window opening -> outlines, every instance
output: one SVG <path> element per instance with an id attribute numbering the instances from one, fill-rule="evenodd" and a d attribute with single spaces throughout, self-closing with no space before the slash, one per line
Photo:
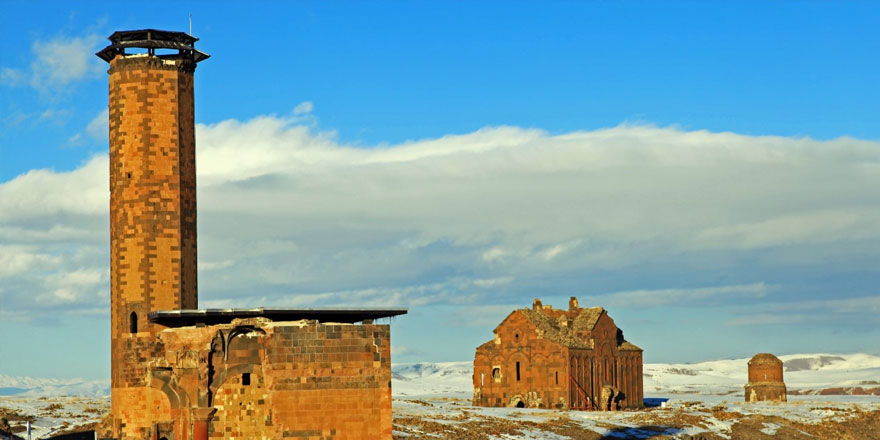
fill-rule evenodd
<path id="1" fill-rule="evenodd" d="M 249 386 L 251 383 L 251 378 L 250 373 L 243 373 L 242 375 L 241 382 L 243 386 Z"/>
<path id="2" fill-rule="evenodd" d="M 481 372 L 480 375 L 480 385 L 483 386 L 484 386 L 484 373 Z"/>
<path id="3" fill-rule="evenodd" d="M 131 312 L 130 317 L 130 333 L 134 334 L 138 332 L 138 328 L 137 315 L 135 312 Z"/>
<path id="4" fill-rule="evenodd" d="M 500 382 L 501 378 L 500 368 L 496 367 L 492 369 L 492 375 L 493 379 L 497 382 Z"/>
<path id="5" fill-rule="evenodd" d="M 516 363 L 516 380 L 519 381 L 520 381 L 520 363 L 518 360 Z"/>
<path id="6" fill-rule="evenodd" d="M 555 382 L 557 386 L 559 383 L 558 372 L 559 371 L 555 372 Z"/>

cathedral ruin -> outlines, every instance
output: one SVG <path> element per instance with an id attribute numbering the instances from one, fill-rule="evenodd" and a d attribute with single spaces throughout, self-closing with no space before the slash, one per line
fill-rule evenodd
<path id="1" fill-rule="evenodd" d="M 193 47 L 198 39 L 184 33 L 150 29 L 116 32 L 109 37 L 111 44 L 97 53 L 109 66 L 111 308 L 111 416 L 98 433 L 104 437 L 129 440 L 286 439 L 391 439 L 390 326 L 373 320 L 404 314 L 406 309 L 198 309 L 196 217 L 196 173 L 194 107 L 194 74 L 197 64 L 210 56 Z"/>
<path id="2" fill-rule="evenodd" d="M 594 410 L 634 409 L 643 407 L 642 349 L 625 340 L 622 333 L 603 307 L 580 308 L 576 297 L 571 297 L 567 311 L 543 305 L 539 299 L 535 299 L 532 308 L 516 309 L 494 329 L 494 339 L 479 346 L 476 350 L 474 362 L 474 405 Z"/>

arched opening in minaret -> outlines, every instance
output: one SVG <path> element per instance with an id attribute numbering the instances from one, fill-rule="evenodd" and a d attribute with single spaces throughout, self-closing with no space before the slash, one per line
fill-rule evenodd
<path id="1" fill-rule="evenodd" d="M 134 334 L 138 332 L 138 328 L 137 315 L 135 312 L 131 312 L 130 317 L 130 334 Z"/>

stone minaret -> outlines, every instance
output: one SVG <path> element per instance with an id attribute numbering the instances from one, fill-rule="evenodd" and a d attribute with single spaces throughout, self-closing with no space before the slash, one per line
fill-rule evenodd
<path id="1" fill-rule="evenodd" d="M 96 54 L 109 63 L 110 215 L 111 277 L 111 363 L 112 411 L 116 422 L 135 426 L 133 418 L 149 398 L 145 371 L 136 371 L 137 359 L 155 337 L 160 328 L 148 321 L 147 316 L 152 310 L 197 309 L 196 186 L 193 77 L 196 64 L 209 56 L 193 48 L 196 38 L 184 33 L 148 29 L 116 32 L 109 37 L 111 44 Z"/>

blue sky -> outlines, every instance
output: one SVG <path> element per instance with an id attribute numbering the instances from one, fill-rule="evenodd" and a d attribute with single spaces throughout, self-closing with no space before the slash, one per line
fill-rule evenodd
<path id="1" fill-rule="evenodd" d="M 394 361 L 466 360 L 511 309 L 528 305 L 535 296 L 561 308 L 573 294 L 585 305 L 603 305 L 650 362 L 694 361 L 770 352 L 877 352 L 880 267 L 880 116 L 879 5 L 871 2 L 463 2 L 172 2 L 131 6 L 116 2 L 0 2 L 0 332 L 8 336 L 0 346 L 0 374 L 98 378 L 109 376 L 109 274 L 106 202 L 106 65 L 94 55 L 113 31 L 148 27 L 186 31 L 190 12 L 198 48 L 212 55 L 196 71 L 196 110 L 199 174 L 200 299 L 203 307 L 260 306 L 407 306 L 411 314 L 393 320 Z"/>

